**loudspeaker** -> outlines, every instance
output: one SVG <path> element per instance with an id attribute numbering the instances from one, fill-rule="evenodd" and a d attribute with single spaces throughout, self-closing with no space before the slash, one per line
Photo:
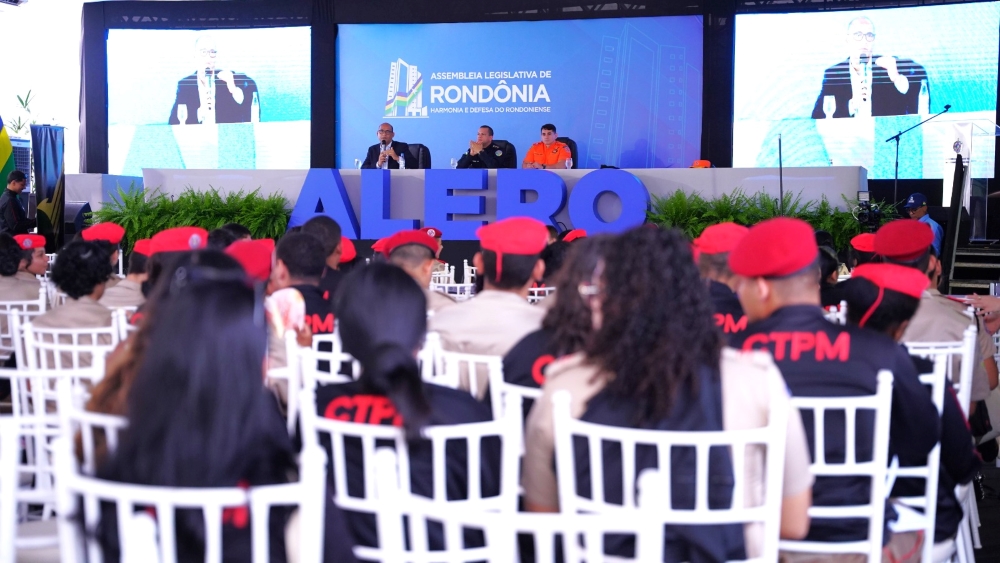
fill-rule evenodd
<path id="1" fill-rule="evenodd" d="M 66 242 L 72 241 L 75 236 L 85 228 L 86 215 L 92 211 L 89 202 L 71 201 L 66 201 L 64 209 L 64 217 L 63 240 Z"/>

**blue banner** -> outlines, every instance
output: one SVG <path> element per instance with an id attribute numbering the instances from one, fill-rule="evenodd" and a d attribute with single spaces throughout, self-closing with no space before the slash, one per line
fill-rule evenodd
<path id="1" fill-rule="evenodd" d="M 52 198 L 64 166 L 64 127 L 45 125 L 31 125 L 30 130 L 32 141 L 31 145 L 35 182 L 36 202 Z"/>

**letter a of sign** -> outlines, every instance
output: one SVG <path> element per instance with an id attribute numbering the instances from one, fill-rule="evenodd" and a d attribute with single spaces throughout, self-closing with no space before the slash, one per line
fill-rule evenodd
<path id="1" fill-rule="evenodd" d="M 294 207 L 288 224 L 289 228 L 302 225 L 316 215 L 326 215 L 336 220 L 341 227 L 345 236 L 354 239 L 359 237 L 359 223 L 348 196 L 339 172 L 335 169 L 315 168 L 309 170 L 301 191 Z"/>

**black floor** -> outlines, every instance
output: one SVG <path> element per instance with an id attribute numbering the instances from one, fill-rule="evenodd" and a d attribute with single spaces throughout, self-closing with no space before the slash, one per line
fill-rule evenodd
<path id="1" fill-rule="evenodd" d="M 981 543 L 983 547 L 975 553 L 977 563 L 1000 563 L 1000 496 L 994 495 L 987 495 L 987 499 L 977 498 L 981 525 L 979 530 Z M 992 489 L 995 493 L 1000 493 L 1000 469 L 991 464 L 984 464 L 982 471 L 984 484 L 987 490 Z"/>

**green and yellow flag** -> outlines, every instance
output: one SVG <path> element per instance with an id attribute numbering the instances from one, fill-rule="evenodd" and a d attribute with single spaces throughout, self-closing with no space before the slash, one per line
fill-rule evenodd
<path id="1" fill-rule="evenodd" d="M 3 123 L 2 117 L 0 117 L 0 183 L 5 185 L 8 174 L 15 169 L 15 163 L 12 144 Z"/>

